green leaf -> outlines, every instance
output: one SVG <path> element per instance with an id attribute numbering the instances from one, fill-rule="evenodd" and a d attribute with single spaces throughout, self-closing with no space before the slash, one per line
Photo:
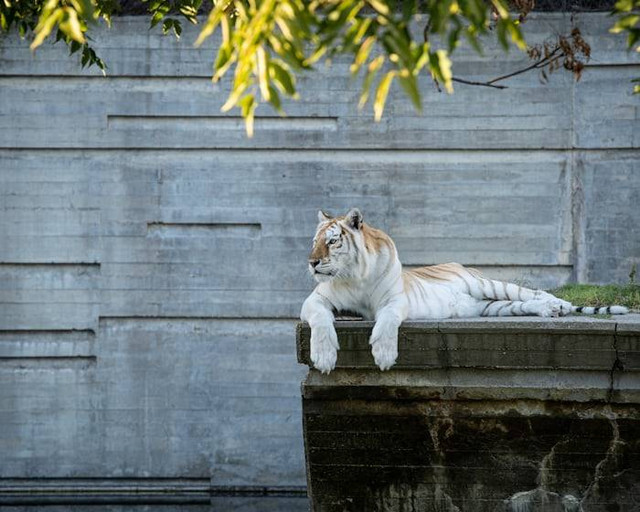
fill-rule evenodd
<path id="1" fill-rule="evenodd" d="M 627 43 L 628 49 L 631 49 L 640 39 L 640 29 L 629 29 L 629 31 L 627 39 Z"/>
<path id="2" fill-rule="evenodd" d="M 448 50 L 450 53 L 453 52 L 458 45 L 461 31 L 462 31 L 462 27 L 456 27 L 449 32 L 448 39 Z"/>
<path id="3" fill-rule="evenodd" d="M 417 6 L 417 0 L 404 0 L 401 2 L 402 6 L 402 17 L 405 22 L 410 21 L 416 10 Z"/>
<path id="4" fill-rule="evenodd" d="M 371 63 L 365 76 L 363 81 L 362 92 L 359 101 L 358 107 L 359 109 L 363 108 L 367 101 L 370 93 L 371 86 L 376 75 L 378 71 L 382 65 L 384 61 L 384 57 L 380 56 Z"/>
<path id="5" fill-rule="evenodd" d="M 158 11 L 153 14 L 150 24 L 151 29 L 152 28 L 156 26 L 164 17 L 163 13 L 159 11 Z"/>
<path id="6" fill-rule="evenodd" d="M 82 48 L 82 45 L 78 42 L 74 40 L 72 40 L 69 45 L 70 55 L 74 54 L 76 52 Z"/>
<path id="7" fill-rule="evenodd" d="M 91 55 L 87 48 L 85 46 L 85 48 L 82 55 L 81 62 L 82 68 L 83 68 L 88 64 L 91 59 Z"/>
<path id="8" fill-rule="evenodd" d="M 501 19 L 507 19 L 509 18 L 509 14 L 507 5 L 501 0 L 492 0 L 491 2 L 496 9 Z"/>
<path id="9" fill-rule="evenodd" d="M 507 24 L 507 28 L 512 40 L 520 50 L 525 51 L 527 48 L 527 46 L 520 29 L 518 25 L 513 22 L 514 21 L 509 20 Z"/>
<path id="10" fill-rule="evenodd" d="M 90 19 L 94 16 L 95 8 L 93 0 L 69 0 L 73 7 L 75 11 L 77 11 L 80 15 L 86 19 Z"/>
<path id="11" fill-rule="evenodd" d="M 221 108 L 221 112 L 227 112 L 237 104 L 240 98 L 249 87 L 249 82 L 242 82 L 239 86 L 234 88 L 225 103 Z"/>
<path id="12" fill-rule="evenodd" d="M 354 26 L 358 27 L 353 40 L 354 44 L 360 44 L 360 42 L 365 35 L 369 29 L 373 21 L 371 18 L 360 19 L 356 20 Z"/>
<path id="13" fill-rule="evenodd" d="M 292 97 L 297 98 L 297 94 L 295 86 L 295 78 L 283 63 L 279 62 L 276 60 L 271 60 L 269 63 L 269 69 L 270 75 L 277 87 L 283 92 Z"/>
<path id="14" fill-rule="evenodd" d="M 225 44 L 220 47 L 214 66 L 214 75 L 212 79 L 215 83 L 223 76 L 231 65 L 235 60 L 230 44 Z"/>
<path id="15" fill-rule="evenodd" d="M 368 2 L 374 10 L 375 10 L 380 14 L 384 16 L 388 16 L 390 11 L 388 6 L 384 0 L 368 0 Z"/>
<path id="16" fill-rule="evenodd" d="M 245 120 L 245 125 L 248 138 L 253 138 L 254 128 L 254 114 L 257 104 L 253 95 L 246 95 L 242 100 L 239 105 L 241 108 L 242 115 Z"/>
<path id="17" fill-rule="evenodd" d="M 504 19 L 500 19 L 497 23 L 497 37 L 499 42 L 504 50 L 508 51 L 509 47 L 507 39 L 507 29 L 506 24 Z"/>
<path id="18" fill-rule="evenodd" d="M 467 30 L 463 32 L 463 33 L 465 37 L 472 47 L 479 55 L 483 55 L 483 50 L 478 40 L 478 38 Z"/>
<path id="19" fill-rule="evenodd" d="M 214 7 L 211 11 L 196 40 L 193 46 L 199 47 L 208 38 L 214 33 L 215 29 L 220 22 L 222 17 L 226 17 L 225 9 L 232 4 L 235 5 L 231 0 L 218 0 Z"/>
<path id="20" fill-rule="evenodd" d="M 452 94 L 453 90 L 452 80 L 451 62 L 445 50 L 440 49 L 430 55 L 430 60 L 429 64 L 431 73 L 437 80 L 442 82 L 447 92 Z"/>
<path id="21" fill-rule="evenodd" d="M 632 28 L 637 24 L 640 19 L 640 15 L 629 14 L 620 18 L 614 25 L 610 30 L 610 32 L 615 33 L 619 33 L 625 30 Z"/>
<path id="22" fill-rule="evenodd" d="M 184 15 L 186 18 L 190 19 L 194 19 L 197 15 L 197 9 L 190 5 L 181 5 L 179 8 L 180 13 Z M 197 19 L 196 22 L 197 24 Z"/>
<path id="23" fill-rule="evenodd" d="M 360 46 L 359 50 L 357 52 L 353 63 L 350 67 L 350 71 L 353 76 L 358 73 L 361 67 L 366 61 L 368 58 L 372 48 L 375 43 L 376 39 L 374 36 L 369 36 Z"/>
<path id="24" fill-rule="evenodd" d="M 615 12 L 616 11 L 623 12 L 627 12 L 632 10 L 634 6 L 633 4 L 633 0 L 618 0 L 614 5 Z"/>
<path id="25" fill-rule="evenodd" d="M 32 50 L 41 45 L 44 40 L 52 31 L 54 27 L 64 19 L 65 15 L 63 8 L 56 8 L 51 12 L 46 12 L 43 10 L 41 17 L 35 29 L 36 36 L 30 46 Z"/>
<path id="26" fill-rule="evenodd" d="M 374 121 L 379 122 L 383 114 L 386 101 L 392 81 L 396 75 L 396 71 L 388 71 L 383 77 L 378 85 L 375 96 L 374 105 Z"/>
<path id="27" fill-rule="evenodd" d="M 266 53 L 263 47 L 259 46 L 256 51 L 256 60 L 258 71 L 258 75 L 259 85 L 262 97 L 264 101 L 270 101 L 271 97 L 270 94 L 268 70 L 268 58 Z"/>
<path id="28" fill-rule="evenodd" d="M 417 83 L 416 77 L 411 74 L 407 74 L 403 75 L 402 73 L 398 75 L 399 84 L 400 83 L 404 90 L 411 100 L 414 106 L 418 112 L 422 112 L 422 106 L 421 97 Z"/>
<path id="29" fill-rule="evenodd" d="M 284 111 L 282 110 L 280 97 L 277 91 L 273 86 L 269 85 L 270 98 L 269 103 L 273 104 L 272 105 L 279 114 L 284 116 Z"/>

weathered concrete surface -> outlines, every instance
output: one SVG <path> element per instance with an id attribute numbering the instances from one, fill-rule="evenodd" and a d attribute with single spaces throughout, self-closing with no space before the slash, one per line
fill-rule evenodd
<path id="1" fill-rule="evenodd" d="M 637 363 L 640 337 L 640 315 L 630 315 L 623 320 L 586 318 L 544 319 L 457 320 L 404 324 L 400 330 L 399 365 L 382 374 L 365 355 L 371 322 L 339 322 L 337 326 L 341 345 L 337 369 L 327 376 L 311 369 L 302 387 L 308 484 L 313 511 L 554 512 L 637 511 L 640 504 L 640 369 Z M 308 364 L 308 326 L 298 325 L 299 360 Z"/>
<path id="2" fill-rule="evenodd" d="M 282 120 L 266 108 L 258 109 L 255 138 L 247 139 L 237 113 L 220 114 L 229 84 L 210 84 L 214 40 L 198 50 L 192 46 L 198 28 L 186 27 L 181 42 L 149 29 L 145 18 L 116 18 L 110 33 L 97 32 L 94 45 L 110 67 L 106 79 L 95 69 L 83 70 L 62 45 L 45 45 L 34 54 L 15 36 L 0 41 L 0 477 L 169 477 L 214 478 L 219 485 L 303 485 L 304 475 L 298 385 L 305 372 L 294 360 L 292 334 L 302 301 L 312 288 L 305 262 L 319 207 L 338 212 L 358 205 L 371 223 L 388 231 L 395 238 L 404 264 L 418 265 L 455 260 L 487 270 L 489 275 L 547 288 L 574 278 L 593 281 L 623 281 L 640 253 L 636 213 L 638 201 L 638 108 L 627 79 L 640 74 L 635 55 L 626 52 L 623 38 L 609 34 L 607 15 L 533 15 L 526 28 L 532 44 L 579 24 L 592 45 L 594 64 L 577 84 L 564 73 L 554 73 L 546 87 L 534 76 L 517 76 L 504 91 L 458 86 L 454 95 L 438 94 L 426 80 L 423 116 L 393 90 L 384 121 L 373 124 L 371 111 L 357 111 L 358 86 L 348 79 L 348 62 L 341 60 L 301 79 L 302 101 L 285 104 L 289 117 Z M 455 75 L 486 80 L 524 66 L 527 56 L 489 46 L 483 58 L 462 47 L 456 53 Z M 427 344 L 425 362 L 447 353 L 461 365 L 468 343 L 463 335 L 446 342 L 466 349 L 446 352 Z M 601 370 L 584 368 L 576 385 L 580 390 L 594 380 Z M 520 352 L 519 364 L 544 359 L 543 351 Z M 516 367 L 498 371 L 504 389 Z M 468 369 L 451 368 L 473 386 Z M 500 354 L 483 353 L 489 363 L 501 364 Z M 563 364 L 571 364 L 571 345 L 565 346 Z M 535 342 L 522 339 L 523 351 Z"/>

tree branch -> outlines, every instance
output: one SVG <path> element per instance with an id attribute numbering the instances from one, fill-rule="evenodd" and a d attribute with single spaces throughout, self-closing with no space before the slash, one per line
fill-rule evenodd
<path id="1" fill-rule="evenodd" d="M 502 85 L 495 85 L 490 82 L 483 82 L 471 81 L 455 77 L 452 77 L 451 81 L 468 85 L 482 86 L 499 89 L 505 89 L 509 87 Z"/>
<path id="2" fill-rule="evenodd" d="M 529 71 L 533 69 L 540 69 L 558 60 L 564 56 L 564 51 L 560 55 L 556 55 L 562 48 L 557 47 L 546 56 L 534 63 L 524 68 L 502 76 L 490 80 L 485 82 L 472 81 L 456 77 L 452 77 L 452 81 L 468 85 L 490 87 L 500 89 L 505 89 L 509 87 L 502 85 L 495 85 L 495 83 Z"/>

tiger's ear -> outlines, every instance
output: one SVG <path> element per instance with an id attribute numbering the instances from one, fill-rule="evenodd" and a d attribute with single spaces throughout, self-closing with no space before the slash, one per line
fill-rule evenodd
<path id="1" fill-rule="evenodd" d="M 322 223 L 328 221 L 332 219 L 332 217 L 328 214 L 324 212 L 321 210 L 319 210 L 318 213 L 318 222 Z"/>
<path id="2" fill-rule="evenodd" d="M 354 208 L 349 211 L 345 217 L 348 225 L 354 229 L 358 230 L 362 227 L 363 219 L 362 215 L 359 209 Z"/>

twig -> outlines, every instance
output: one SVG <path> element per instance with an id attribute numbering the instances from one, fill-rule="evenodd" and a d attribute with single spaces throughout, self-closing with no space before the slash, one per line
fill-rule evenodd
<path id="1" fill-rule="evenodd" d="M 472 81 L 456 77 L 452 77 L 452 81 L 469 85 L 490 87 L 500 89 L 505 89 L 509 87 L 502 85 L 495 85 L 495 83 L 529 71 L 533 69 L 538 69 L 547 66 L 563 57 L 564 53 L 554 56 L 561 48 L 557 47 L 548 55 L 531 65 L 524 68 L 502 76 L 493 79 L 485 82 Z"/>
<path id="2" fill-rule="evenodd" d="M 543 67 L 550 64 L 554 61 L 565 55 L 563 54 L 558 56 L 552 59 L 551 57 L 560 49 L 557 48 L 552 52 L 548 56 L 529 66 L 520 70 L 514 72 L 494 79 L 488 82 L 490 84 L 518 75 L 537 68 Z"/>
<path id="3" fill-rule="evenodd" d="M 509 87 L 502 85 L 494 85 L 493 83 L 489 82 L 481 82 L 471 81 L 455 77 L 452 77 L 451 81 L 469 85 L 482 86 L 494 88 L 499 89 L 505 89 Z"/>

